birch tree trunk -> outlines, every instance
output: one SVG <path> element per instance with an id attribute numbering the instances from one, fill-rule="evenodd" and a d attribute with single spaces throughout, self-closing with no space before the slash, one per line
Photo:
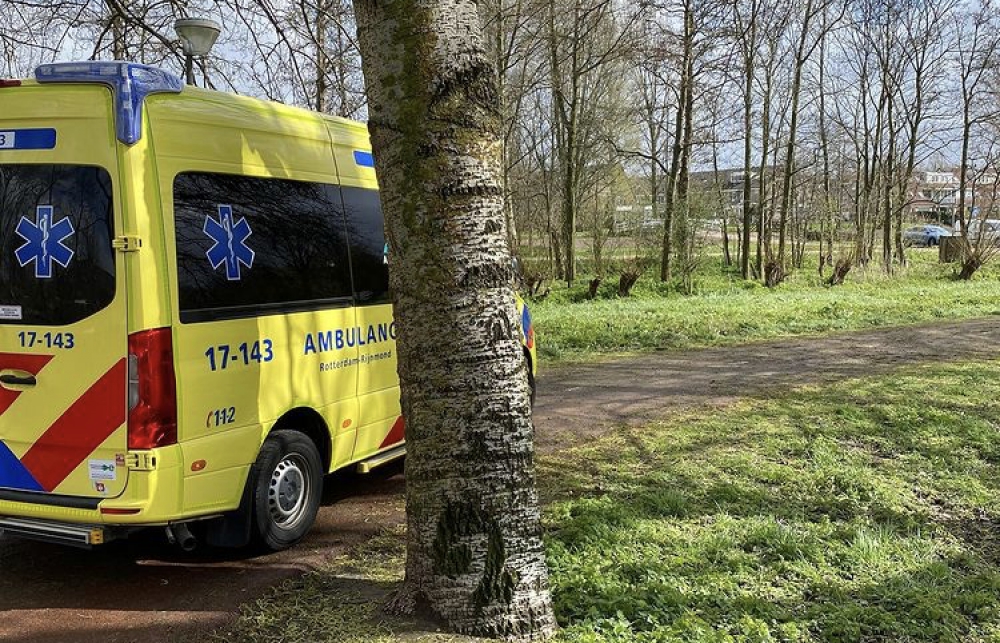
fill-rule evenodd
<path id="1" fill-rule="evenodd" d="M 475 0 L 354 0 L 370 111 L 370 125 L 390 248 L 390 280 L 398 329 L 398 359 L 403 411 L 407 424 L 407 576 L 393 606 L 404 613 L 424 607 L 456 632 L 529 641 L 549 636 L 555 627 L 545 565 L 535 481 L 532 422 L 503 205 L 501 127 L 496 77 L 482 33 Z"/>

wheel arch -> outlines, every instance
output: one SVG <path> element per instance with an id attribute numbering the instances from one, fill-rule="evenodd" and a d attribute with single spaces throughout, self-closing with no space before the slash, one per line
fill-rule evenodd
<path id="1" fill-rule="evenodd" d="M 319 413 L 310 407 L 298 407 L 288 411 L 278 419 L 267 435 L 280 430 L 287 430 L 296 431 L 304 434 L 312 440 L 320 454 L 325 474 L 330 471 L 332 456 L 332 441 L 328 425 Z"/>
<path id="2" fill-rule="evenodd" d="M 251 543 L 253 497 L 254 487 L 254 465 L 248 466 L 248 473 L 238 508 L 225 514 L 218 519 L 209 521 L 206 530 L 206 542 L 213 546 L 234 548 L 243 547 Z M 258 449 L 258 454 L 268 436 L 279 430 L 293 431 L 303 434 L 315 444 L 320 456 L 324 474 L 330 470 L 332 454 L 332 440 L 327 424 L 319 413 L 308 407 L 297 407 L 284 413 L 264 436 Z"/>

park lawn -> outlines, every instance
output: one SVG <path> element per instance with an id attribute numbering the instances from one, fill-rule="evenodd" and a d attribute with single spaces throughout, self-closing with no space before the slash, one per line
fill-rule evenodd
<path id="1" fill-rule="evenodd" d="M 718 413 L 617 432 L 595 447 L 544 460 L 543 486 L 549 496 L 547 545 L 555 600 L 565 641 L 743 640 L 840 641 L 1000 641 L 1000 403 L 1000 362 L 931 366 L 819 388 L 806 388 L 768 400 L 749 400 Z"/>
<path id="2" fill-rule="evenodd" d="M 1000 404 L 1000 361 L 915 366 L 899 372 L 746 400 L 708 414 L 696 412 L 640 428 L 614 429 L 591 445 L 540 457 L 539 485 L 544 503 L 547 553 L 556 612 L 562 628 L 557 641 L 1000 641 Z M 377 607 L 401 576 L 403 532 L 392 528 L 331 568 L 292 583 L 247 609 L 237 623 L 217 639 L 248 641 L 468 641 L 384 617 Z"/>
<path id="3" fill-rule="evenodd" d="M 970 282 L 955 281 L 952 267 L 936 263 L 936 249 L 913 249 L 910 265 L 888 278 L 878 266 L 851 272 L 844 286 L 825 287 L 814 268 L 796 272 L 783 285 L 770 290 L 754 282 L 744 282 L 730 269 L 723 269 L 713 262 L 703 266 L 697 275 L 693 294 L 681 295 L 674 284 L 663 284 L 650 272 L 642 277 L 629 298 L 616 297 L 617 279 L 608 280 L 597 299 L 586 300 L 587 278 L 581 278 L 571 289 L 556 283 L 548 297 L 528 303 L 533 316 L 542 367 L 560 361 L 592 360 L 595 356 L 633 351 L 688 348 L 744 343 L 751 341 L 944 320 L 1000 315 L 1000 266 L 989 265 Z"/>

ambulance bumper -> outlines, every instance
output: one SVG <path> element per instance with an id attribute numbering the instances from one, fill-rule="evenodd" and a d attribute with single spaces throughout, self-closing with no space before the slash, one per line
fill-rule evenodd
<path id="1" fill-rule="evenodd" d="M 113 540 L 115 532 L 105 526 L 76 524 L 34 519 L 9 517 L 0 517 L 0 536 L 6 536 L 78 547 L 87 548 Z"/>
<path id="2" fill-rule="evenodd" d="M 156 467 L 134 469 L 129 467 L 128 483 L 120 496 L 112 498 L 82 497 L 4 490 L 0 491 L 0 530 L 12 535 L 26 529 L 23 525 L 25 520 L 33 526 L 61 525 L 66 527 L 75 541 L 79 539 L 79 529 L 103 527 L 106 534 L 119 527 L 159 526 L 186 517 L 182 507 L 183 480 L 180 465 L 180 447 L 174 445 L 154 450 Z M 6 521 L 14 521 L 14 527 L 9 529 L 4 526 Z M 40 529 L 44 535 L 53 529 Z"/>

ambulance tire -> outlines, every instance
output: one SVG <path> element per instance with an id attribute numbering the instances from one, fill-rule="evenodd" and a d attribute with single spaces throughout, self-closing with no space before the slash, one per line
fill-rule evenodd
<path id="1" fill-rule="evenodd" d="M 290 547 L 302 539 L 311 527 L 317 514 L 322 494 L 323 478 L 321 459 L 317 448 L 311 439 L 302 433 L 290 430 L 279 430 L 270 434 L 265 441 L 251 470 L 250 480 L 253 486 L 251 525 L 251 542 L 255 549 L 269 551 L 280 551 Z"/>

